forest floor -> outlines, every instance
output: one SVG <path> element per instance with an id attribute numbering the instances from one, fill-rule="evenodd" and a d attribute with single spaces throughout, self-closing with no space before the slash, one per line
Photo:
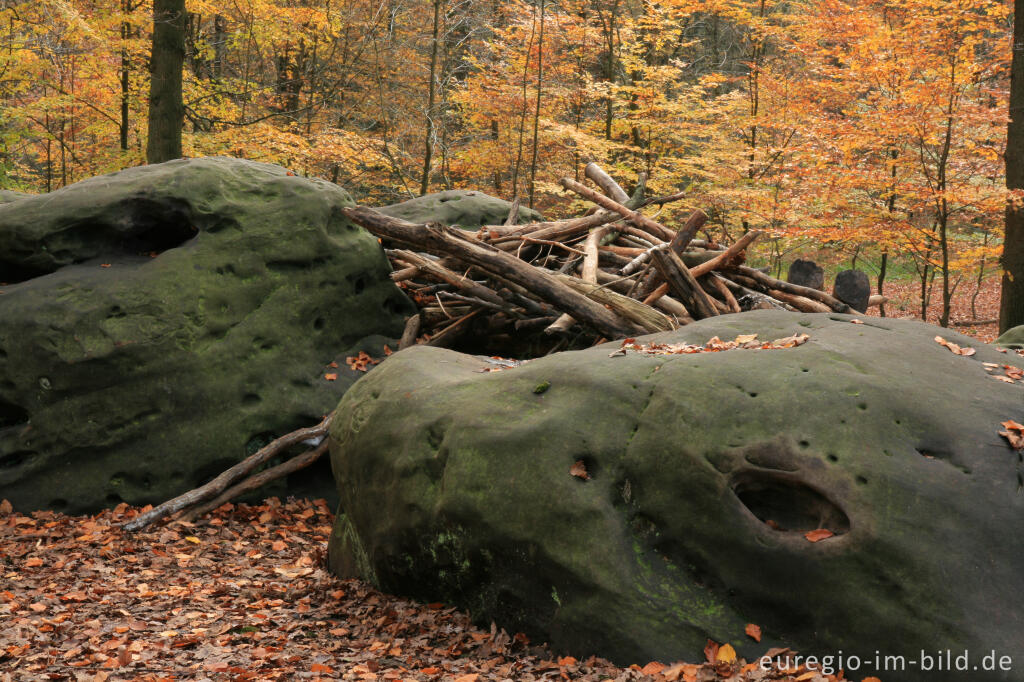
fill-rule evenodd
<path id="1" fill-rule="evenodd" d="M 261 505 L 225 505 L 197 524 L 173 523 L 131 535 L 118 526 L 141 511 L 125 505 L 90 516 L 68 516 L 52 512 L 20 513 L 0 503 L 0 682 L 47 680 L 103 681 L 226 680 L 329 680 L 479 682 L 487 680 L 623 680 L 661 682 L 789 680 L 817 682 L 841 679 L 805 669 L 762 669 L 758 662 L 736 661 L 729 647 L 708 646 L 706 663 L 640 661 L 627 669 L 595 657 L 582 661 L 555 653 L 521 634 L 474 627 L 466 615 L 444 604 L 420 604 L 378 592 L 357 580 L 340 580 L 327 573 L 325 556 L 333 515 L 322 500 L 280 502 L 274 498 Z M 918 305 L 914 283 L 897 283 L 886 286 L 889 316 L 913 317 Z M 979 319 L 994 319 L 998 312 L 998 279 L 987 280 L 976 301 Z M 971 286 L 954 297 L 953 320 L 970 319 Z M 986 342 L 995 337 L 995 323 L 957 329 Z M 934 300 L 928 320 L 937 319 L 940 302 Z"/>
<path id="2" fill-rule="evenodd" d="M 957 287 L 951 301 L 951 328 L 990 344 L 998 335 L 1000 276 L 992 276 L 984 280 L 980 288 L 971 283 Z M 920 283 L 910 280 L 886 281 L 884 288 L 885 295 L 890 299 L 886 306 L 887 317 L 920 319 Z M 935 285 L 929 304 L 927 321 L 936 325 L 941 314 L 942 304 L 941 289 Z M 867 314 L 876 316 L 880 313 L 878 307 L 871 307 Z M 972 313 L 971 303 L 977 290 L 974 308 L 977 318 Z M 956 324 L 981 320 L 987 324 Z"/>

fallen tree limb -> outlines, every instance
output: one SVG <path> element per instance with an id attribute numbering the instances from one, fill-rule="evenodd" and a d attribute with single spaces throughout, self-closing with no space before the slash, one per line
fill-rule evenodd
<path id="1" fill-rule="evenodd" d="M 608 197 L 625 206 L 630 200 L 629 196 L 620 185 L 601 168 L 595 162 L 591 161 L 586 166 L 584 171 L 585 175 L 597 184 Z"/>
<path id="2" fill-rule="evenodd" d="M 824 304 L 834 312 L 841 313 L 853 313 L 857 312 L 848 305 L 828 294 L 819 290 L 789 283 L 772 277 L 758 270 L 745 266 L 739 266 L 736 271 L 765 287 L 808 298 Z"/>
<path id="3" fill-rule="evenodd" d="M 162 518 L 191 506 L 199 504 L 215 497 L 267 461 L 287 448 L 307 440 L 326 437 L 333 417 L 333 412 L 316 426 L 297 430 L 276 439 L 239 463 L 226 470 L 209 482 L 163 503 L 149 511 L 139 515 L 122 526 L 126 531 L 135 532 Z"/>
<path id="4" fill-rule="evenodd" d="M 677 327 L 667 316 L 651 307 L 633 299 L 615 292 L 608 288 L 566 275 L 558 275 L 559 279 L 571 287 L 590 298 L 610 307 L 623 317 L 628 319 L 642 329 L 644 333 L 650 333 L 673 330 Z"/>
<path id="5" fill-rule="evenodd" d="M 256 490 L 270 482 L 283 477 L 307 467 L 319 459 L 329 449 L 329 440 L 325 437 L 323 441 L 315 448 L 292 458 L 278 465 L 254 474 L 229 488 L 211 501 L 186 509 L 176 520 L 190 522 L 216 509 L 222 505 L 246 493 Z"/>
<path id="6" fill-rule="evenodd" d="M 694 319 L 703 319 L 709 317 L 717 316 L 718 312 L 714 304 L 677 254 L 666 247 L 652 251 L 652 261 L 663 279 L 668 283 L 668 287 L 673 293 L 684 305 Z M 644 304 L 651 305 L 646 299 Z"/>
<path id="7" fill-rule="evenodd" d="M 633 223 L 638 227 L 653 233 L 665 241 L 669 241 L 674 237 L 675 233 L 666 227 L 642 214 L 627 207 L 567 177 L 560 178 L 560 184 L 564 187 L 595 203 L 609 211 L 613 211 Z"/>

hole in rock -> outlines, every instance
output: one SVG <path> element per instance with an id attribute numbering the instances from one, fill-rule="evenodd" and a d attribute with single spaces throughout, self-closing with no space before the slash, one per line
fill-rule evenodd
<path id="1" fill-rule="evenodd" d="M 828 461 L 832 462 L 836 462 L 838 461 L 838 457 L 834 454 L 828 454 L 827 457 Z"/>
<path id="2" fill-rule="evenodd" d="M 46 275 L 56 270 L 56 268 L 47 269 L 35 266 L 0 259 L 0 283 L 9 284 L 15 284 Z"/>
<path id="3" fill-rule="evenodd" d="M 24 408 L 2 400 L 0 400 L 0 429 L 18 425 L 28 424 L 29 419 L 28 413 Z"/>
<path id="4" fill-rule="evenodd" d="M 325 325 L 325 319 L 321 317 L 315 318 L 314 325 L 313 325 L 315 330 L 322 330 Z"/>
<path id="5" fill-rule="evenodd" d="M 125 207 L 131 227 L 122 237 L 120 247 L 128 254 L 158 254 L 181 245 L 194 237 L 198 231 L 192 223 L 189 208 L 182 203 L 136 198 Z"/>
<path id="6" fill-rule="evenodd" d="M 254 393 L 244 394 L 242 401 L 243 405 L 251 405 L 258 404 L 263 399 L 257 394 Z"/>
<path id="7" fill-rule="evenodd" d="M 8 354 L 7 353 L 4 349 L 0 348 L 0 360 L 5 359 L 6 359 Z"/>
<path id="8" fill-rule="evenodd" d="M 768 472 L 746 471 L 736 475 L 732 482 L 732 489 L 741 502 L 756 518 L 777 530 L 803 532 L 825 527 L 838 535 L 849 531 L 850 525 L 849 517 L 823 494 L 801 481 L 792 478 L 775 475 Z"/>
<path id="9" fill-rule="evenodd" d="M 16 451 L 5 455 L 0 456 L 0 469 L 10 469 L 22 466 L 26 464 L 36 457 L 38 453 L 31 451 Z"/>
<path id="10" fill-rule="evenodd" d="M 595 478 L 599 469 L 597 461 L 591 455 L 577 455 L 572 458 L 572 463 L 570 467 L 570 474 L 582 481 L 587 481 Z"/>

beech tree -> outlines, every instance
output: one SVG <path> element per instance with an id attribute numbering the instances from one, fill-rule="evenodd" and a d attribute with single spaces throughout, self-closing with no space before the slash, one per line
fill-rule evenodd
<path id="1" fill-rule="evenodd" d="M 1005 154 L 1006 186 L 1010 193 L 1005 212 L 1005 235 L 1002 258 L 1003 270 L 999 326 L 1000 334 L 1012 327 L 1024 324 L 1024 204 L 1021 199 L 1024 194 L 1024 0 L 1015 0 L 1009 104 L 1009 119 Z"/>
<path id="2" fill-rule="evenodd" d="M 146 161 L 152 164 L 180 158 L 182 154 L 182 130 L 184 119 L 184 107 L 182 89 L 182 72 L 185 56 L 186 13 L 184 0 L 154 0 L 153 9 L 154 23 L 150 69 L 152 74 L 150 91 Z"/>

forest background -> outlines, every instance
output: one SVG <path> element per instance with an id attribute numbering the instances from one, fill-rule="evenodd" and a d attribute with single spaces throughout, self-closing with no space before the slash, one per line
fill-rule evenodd
<path id="1" fill-rule="evenodd" d="M 920 281 L 922 318 L 936 277 L 943 303 L 937 322 L 948 325 L 953 291 L 992 272 L 1001 247 L 1007 199 L 1004 170 L 1013 6 L 1001 0 L 436 0 L 188 0 L 186 24 L 184 155 L 228 155 L 281 164 L 300 174 L 327 178 L 347 188 L 361 204 L 380 205 L 443 189 L 474 188 L 553 214 L 578 212 L 556 182 L 562 175 L 581 179 L 584 164 L 594 158 L 621 180 L 646 183 L 648 194 L 688 193 L 689 199 L 658 219 L 670 223 L 698 207 L 709 213 L 709 234 L 728 242 L 752 228 L 767 231 L 759 253 L 775 269 L 794 256 L 820 247 L 874 274 L 879 292 L 893 268 Z M 81 179 L 145 162 L 153 13 L 150 0 L 0 0 L 0 189 L 49 192 Z"/>

